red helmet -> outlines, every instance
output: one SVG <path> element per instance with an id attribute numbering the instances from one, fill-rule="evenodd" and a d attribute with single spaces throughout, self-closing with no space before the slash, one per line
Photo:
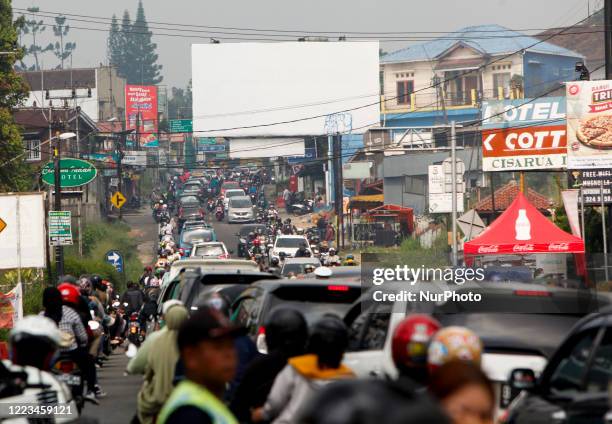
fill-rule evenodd
<path id="1" fill-rule="evenodd" d="M 253 241 L 253 245 L 258 246 L 260 246 L 261 242 L 258 238 Z"/>
<path id="2" fill-rule="evenodd" d="M 63 283 L 57 286 L 57 287 L 61 294 L 62 300 L 66 303 L 76 304 L 79 302 L 80 292 L 79 288 L 71 284 Z"/>
<path id="3" fill-rule="evenodd" d="M 424 314 L 412 314 L 405 318 L 395 329 L 392 340 L 392 354 L 394 362 L 398 369 L 403 369 L 417 367 L 425 367 L 427 364 L 427 352 L 430 342 L 435 334 L 442 326 L 436 319 Z"/>

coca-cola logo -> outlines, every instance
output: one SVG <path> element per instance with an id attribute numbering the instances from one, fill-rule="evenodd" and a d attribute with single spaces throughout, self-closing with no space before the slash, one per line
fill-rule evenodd
<path id="1" fill-rule="evenodd" d="M 522 245 L 514 245 L 513 248 L 513 252 L 530 252 L 535 250 L 535 246 L 532 244 L 526 244 Z"/>
<path id="2" fill-rule="evenodd" d="M 490 245 L 486 246 L 480 246 L 478 249 L 478 253 L 495 253 L 499 252 L 499 247 L 496 245 Z"/>
<path id="3" fill-rule="evenodd" d="M 550 243 L 548 246 L 548 250 L 551 251 L 565 251 L 569 250 L 569 244 L 567 243 Z"/>

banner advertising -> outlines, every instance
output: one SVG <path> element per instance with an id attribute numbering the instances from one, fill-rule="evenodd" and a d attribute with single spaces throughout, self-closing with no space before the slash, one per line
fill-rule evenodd
<path id="1" fill-rule="evenodd" d="M 22 284 L 20 283 L 6 294 L 0 293 L 0 328 L 5 329 L 13 328 L 15 323 L 23 317 L 23 299 Z"/>
<path id="2" fill-rule="evenodd" d="M 130 136 L 139 142 L 142 147 L 158 147 L 158 130 L 157 87 L 153 86 L 125 85 L 126 117 L 126 130 L 134 129 L 136 133 Z"/>
<path id="3" fill-rule="evenodd" d="M 483 144 L 483 171 L 503 171 L 553 169 L 566 168 L 567 145 L 565 115 L 565 100 L 561 97 L 552 97 L 535 100 L 527 99 L 483 102 L 482 140 Z"/>
<path id="4" fill-rule="evenodd" d="M 567 84 L 567 103 L 568 115 L 567 120 L 568 142 L 567 150 L 568 156 L 568 168 L 575 169 L 608 168 L 612 166 L 612 81 L 581 81 Z"/>

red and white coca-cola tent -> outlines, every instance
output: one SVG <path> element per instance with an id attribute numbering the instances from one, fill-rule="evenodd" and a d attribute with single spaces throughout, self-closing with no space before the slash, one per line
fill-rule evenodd
<path id="1" fill-rule="evenodd" d="M 468 256 L 492 254 L 522 254 L 545 253 L 585 253 L 584 241 L 580 238 L 565 232 L 556 226 L 533 206 L 522 193 L 519 193 L 510 206 L 478 237 L 464 244 L 464 255 Z"/>

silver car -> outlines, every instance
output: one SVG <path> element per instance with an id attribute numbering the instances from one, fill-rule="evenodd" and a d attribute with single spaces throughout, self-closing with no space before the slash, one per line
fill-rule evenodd
<path id="1" fill-rule="evenodd" d="M 229 199 L 228 214 L 228 223 L 241 222 L 252 222 L 255 218 L 253 205 L 251 201 L 250 197 L 246 196 L 236 196 Z"/>

